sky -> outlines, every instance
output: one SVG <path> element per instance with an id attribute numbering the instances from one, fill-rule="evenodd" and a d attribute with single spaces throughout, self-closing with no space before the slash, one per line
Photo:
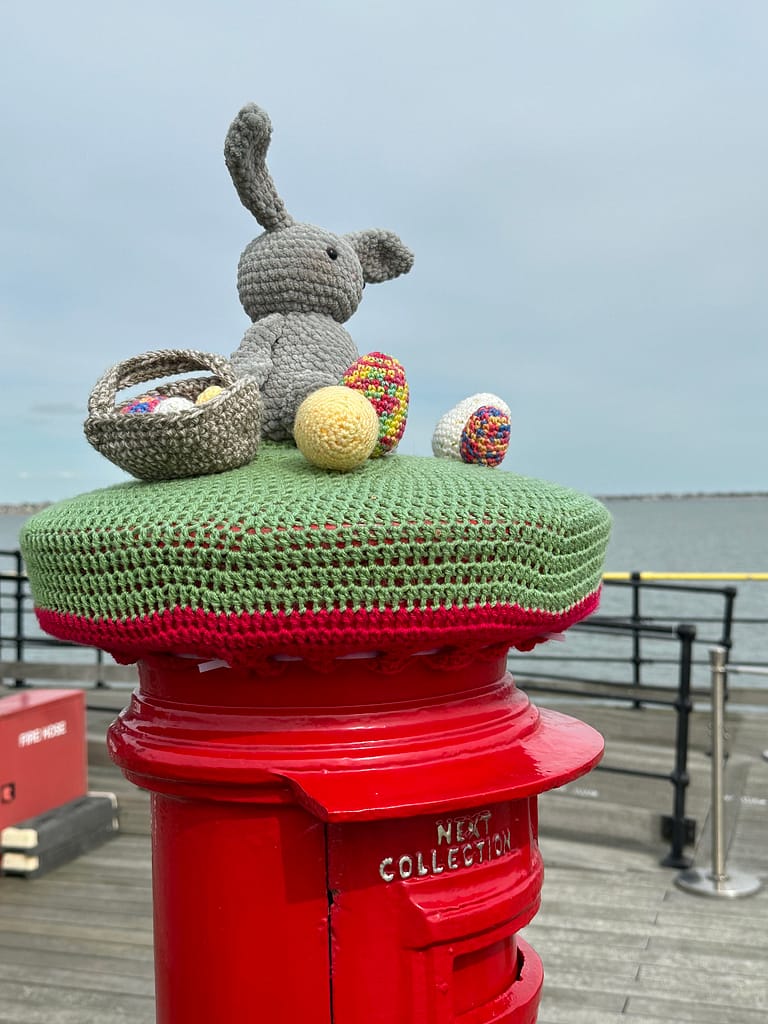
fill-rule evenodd
<path id="1" fill-rule="evenodd" d="M 768 490 L 768 288 L 768 135 L 766 129 L 768 6 L 763 0 L 474 0 L 376 0 L 184 1 L 0 0 L 0 352 L 2 359 L 0 502 L 56 500 L 127 478 L 88 445 L 81 431 L 91 387 L 110 365 L 149 349 L 190 347 L 229 356 L 250 324 L 236 297 L 236 268 L 240 251 L 261 229 L 239 202 L 222 158 L 226 129 L 241 105 L 253 100 L 268 111 L 274 127 L 268 167 L 292 216 L 340 232 L 378 226 L 396 231 L 416 255 L 410 275 L 365 289 L 364 302 L 346 326 L 360 351 L 386 351 L 407 368 L 412 405 L 401 452 L 430 456 L 432 430 L 441 414 L 472 392 L 496 391 L 512 409 L 512 444 L 503 468 L 599 494 Z"/>

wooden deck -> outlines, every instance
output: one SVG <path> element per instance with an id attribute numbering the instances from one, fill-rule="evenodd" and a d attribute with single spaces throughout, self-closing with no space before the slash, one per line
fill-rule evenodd
<path id="1" fill-rule="evenodd" d="M 676 871 L 658 866 L 667 846 L 658 836 L 658 816 L 671 808 L 670 784 L 599 772 L 541 799 L 541 844 L 546 866 L 542 910 L 524 934 L 543 959 L 546 977 L 539 1024 L 763 1024 L 768 1018 L 768 888 L 745 900 L 715 900 L 686 894 L 674 886 Z M 154 1018 L 148 797 L 127 784 L 107 761 L 102 738 L 113 711 L 89 714 L 90 787 L 117 791 L 121 802 L 121 833 L 101 848 L 38 880 L 0 878 L 0 1024 L 152 1024 Z M 761 756 L 768 743 L 768 715 L 731 717 L 728 771 L 729 865 L 768 877 L 768 765 Z M 671 716 L 662 712 L 607 709 L 584 703 L 576 711 L 603 731 L 607 739 L 606 763 L 670 769 L 671 754 L 663 739 L 671 730 Z M 698 715 L 694 722 L 689 813 L 697 819 L 702 837 L 695 855 L 697 865 L 708 864 L 707 827 L 709 765 L 706 721 Z M 108 691 L 89 693 L 89 703 L 118 708 L 127 695 Z"/>
<path id="2" fill-rule="evenodd" d="M 525 934 L 544 962 L 546 976 L 539 1024 L 667 1024 L 686 1021 L 701 1024 L 764 1024 L 768 1018 L 768 889 L 745 899 L 714 899 L 684 893 L 674 883 L 677 871 L 658 865 L 665 848 L 657 839 L 655 815 L 641 810 L 654 797 L 670 802 L 664 785 L 595 771 L 586 779 L 541 799 L 541 844 L 546 870 L 541 910 Z M 768 882 L 768 764 L 760 756 L 768 743 L 768 715 L 729 719 L 731 752 L 726 777 L 729 843 L 728 866 L 749 872 Z M 612 711 L 581 706 L 577 713 L 600 727 L 607 738 L 606 762 L 671 763 L 653 740 L 660 715 L 646 711 Z M 707 735 L 706 722 L 701 719 L 694 728 L 689 809 L 702 831 L 694 856 L 697 867 L 710 865 Z"/>

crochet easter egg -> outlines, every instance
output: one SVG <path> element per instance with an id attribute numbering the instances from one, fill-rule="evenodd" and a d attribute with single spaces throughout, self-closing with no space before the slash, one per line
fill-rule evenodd
<path id="1" fill-rule="evenodd" d="M 207 403 L 222 394 L 223 388 L 217 385 L 211 385 L 203 390 L 197 397 L 195 400 L 195 404 L 199 406 Z"/>
<path id="2" fill-rule="evenodd" d="M 433 453 L 438 457 L 445 457 L 471 464 L 478 464 L 493 467 L 500 465 L 509 447 L 511 414 L 509 407 L 500 397 L 491 393 L 478 393 L 464 399 L 441 417 L 435 429 L 432 440 Z"/>
<path id="3" fill-rule="evenodd" d="M 168 397 L 164 397 L 157 406 L 153 409 L 153 413 L 165 415 L 188 411 L 195 408 L 195 403 L 183 396 L 172 396 Z"/>
<path id="4" fill-rule="evenodd" d="M 346 471 L 359 467 L 370 457 L 376 443 L 379 424 L 375 411 L 362 394 L 342 386 L 328 386 L 317 390 L 308 396 L 298 409 L 294 425 L 294 438 L 299 449 L 308 461 L 319 468 Z"/>
<path id="5" fill-rule="evenodd" d="M 502 409 L 492 405 L 484 405 L 474 411 L 468 419 L 462 432 L 460 444 L 460 453 L 463 462 L 485 465 L 493 467 L 498 466 L 503 460 L 508 448 L 510 435 L 510 418 Z"/>
<path id="6" fill-rule="evenodd" d="M 120 407 L 120 413 L 130 415 L 150 413 L 154 411 L 160 404 L 162 400 L 160 396 L 147 394 L 132 399 Z"/>
<path id="7" fill-rule="evenodd" d="M 373 352 L 361 357 L 347 370 L 342 379 L 342 384 L 359 392 L 371 402 L 377 414 L 379 423 L 379 436 L 371 458 L 379 457 L 394 451 L 401 439 L 406 427 L 409 398 L 409 390 L 403 366 L 397 359 L 380 352 Z"/>

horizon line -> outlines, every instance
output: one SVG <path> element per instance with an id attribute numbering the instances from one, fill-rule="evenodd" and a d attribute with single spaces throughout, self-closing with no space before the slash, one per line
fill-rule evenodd
<path id="1" fill-rule="evenodd" d="M 768 497 L 768 491 L 749 490 L 745 491 L 729 490 L 722 491 L 648 492 L 605 494 L 597 494 L 593 495 L 598 501 L 646 500 L 678 500 L 700 498 L 723 498 Z M 14 515 L 33 514 L 57 503 L 57 501 L 36 501 L 0 502 L 0 515 Z"/>

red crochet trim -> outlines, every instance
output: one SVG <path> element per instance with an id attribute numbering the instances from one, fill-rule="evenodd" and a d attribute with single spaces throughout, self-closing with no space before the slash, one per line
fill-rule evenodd
<path id="1" fill-rule="evenodd" d="M 496 645 L 501 643 L 527 651 L 592 613 L 599 603 L 599 589 L 562 614 L 525 609 L 517 605 L 491 605 L 449 608 L 373 609 L 264 613 L 218 613 L 184 606 L 126 620 L 95 619 L 39 608 L 35 610 L 41 628 L 57 638 L 107 650 L 120 662 L 130 663 L 149 653 L 191 654 L 247 666 L 277 655 L 327 659 L 365 651 L 407 654 L 434 648 Z"/>

